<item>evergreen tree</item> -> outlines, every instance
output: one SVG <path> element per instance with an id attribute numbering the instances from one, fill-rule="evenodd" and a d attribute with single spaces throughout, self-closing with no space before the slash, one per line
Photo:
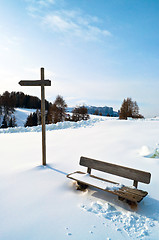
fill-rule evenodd
<path id="1" fill-rule="evenodd" d="M 32 113 L 27 117 L 27 118 L 26 122 L 24 126 L 26 127 L 29 126 L 27 127 L 36 126 L 38 125 L 38 121 L 37 114 L 36 112 Z"/>
<path id="2" fill-rule="evenodd" d="M 9 123 L 8 127 L 13 127 L 13 123 L 12 116 L 9 121 Z"/>
<path id="3" fill-rule="evenodd" d="M 8 127 L 16 127 L 17 126 L 15 116 L 14 116 L 10 118 Z"/>
<path id="4" fill-rule="evenodd" d="M 13 112 L 15 107 L 26 108 L 33 108 L 40 109 L 41 105 L 41 101 L 38 97 L 27 95 L 26 95 L 22 92 L 14 92 L 8 93 L 10 92 L 6 91 L 2 94 L 4 95 L 0 95 L 0 106 L 3 106 L 5 110 L 5 111 L 8 115 L 8 111 Z M 49 102 L 45 100 L 46 109 L 48 110 L 50 103 Z"/>
<path id="5" fill-rule="evenodd" d="M 1 128 L 7 128 L 8 126 L 7 122 L 7 118 L 6 115 L 4 115 L 2 123 Z"/>

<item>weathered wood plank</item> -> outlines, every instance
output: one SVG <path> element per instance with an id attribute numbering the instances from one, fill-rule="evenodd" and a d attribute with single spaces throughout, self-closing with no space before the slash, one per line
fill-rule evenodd
<path id="1" fill-rule="evenodd" d="M 147 194 L 147 192 L 143 192 L 143 194 L 141 194 L 142 190 L 132 189 L 128 187 L 123 187 L 117 190 L 114 190 L 102 188 L 98 186 L 91 183 L 88 182 L 90 181 L 84 181 L 80 179 L 77 178 L 79 177 L 74 177 L 74 174 L 86 174 L 78 171 L 67 175 L 67 177 L 73 180 L 80 182 L 80 183 L 88 185 L 104 191 L 114 194 L 125 199 L 129 200 L 133 202 L 140 202 Z M 99 178 L 95 176 L 94 175 L 90 175 L 90 178 L 92 178 L 92 177 L 97 179 Z M 105 182 L 109 182 L 113 183 L 110 181 L 105 179 L 104 178 Z M 99 179 L 100 180 L 104 180 L 100 178 Z M 118 184 L 114 182 L 112 182 L 115 184 Z M 138 192 L 139 194 L 136 193 Z"/>
<path id="2" fill-rule="evenodd" d="M 121 197 L 129 200 L 133 202 L 140 202 L 143 198 L 143 196 L 137 195 L 132 194 L 128 192 L 123 192 L 122 190 L 118 190 L 117 192 L 116 190 L 116 195 L 120 196 Z"/>
<path id="3" fill-rule="evenodd" d="M 145 191 L 130 187 L 126 186 L 124 186 L 120 189 L 123 191 L 129 192 L 137 195 L 141 195 L 141 196 L 145 197 L 148 193 Z M 104 181 L 114 184 L 119 184 L 119 183 L 112 181 L 110 181 L 110 180 L 99 177 L 92 175 L 90 175 L 91 177 Z"/>
<path id="4" fill-rule="evenodd" d="M 121 190 L 128 192 L 138 195 L 143 196 L 141 197 L 145 197 L 148 193 L 145 191 L 137 189 L 130 188 L 130 187 L 125 186 L 121 188 L 123 189 Z"/>
<path id="5" fill-rule="evenodd" d="M 44 68 L 42 68 L 40 69 L 41 73 L 41 80 L 22 80 L 18 83 L 22 86 L 41 86 L 41 114 L 42 130 L 42 161 L 43 165 L 46 165 L 46 141 L 45 124 L 45 88 L 43 87 L 47 86 L 51 86 L 51 81 L 49 80 L 45 80 L 44 77 Z"/>
<path id="6" fill-rule="evenodd" d="M 22 86 L 51 86 L 51 81 L 49 80 L 22 80 L 18 83 Z"/>
<path id="7" fill-rule="evenodd" d="M 46 136 L 45 121 L 45 89 L 43 83 L 41 86 L 41 115 L 42 131 L 42 160 L 44 167 L 46 164 Z M 41 83 L 45 82 L 44 77 L 44 68 L 41 68 L 41 81 L 40 81 Z"/>
<path id="8" fill-rule="evenodd" d="M 105 162 L 88 158 L 84 157 L 81 157 L 80 160 L 80 165 L 90 168 L 108 173 L 122 177 L 133 180 L 145 183 L 150 183 L 151 174 L 148 172 L 146 172 L 130 168 L 129 168 L 122 166 Z"/>
<path id="9" fill-rule="evenodd" d="M 120 189 L 124 192 L 125 190 L 125 192 L 129 192 L 133 194 L 139 195 L 143 197 L 145 197 L 148 193 L 148 192 L 138 189 L 126 186 L 124 186 Z M 96 175 L 90 175 L 90 177 L 95 178 L 95 179 L 103 181 L 114 184 L 119 184 L 118 182 L 110 181 L 110 180 L 95 176 Z M 80 171 L 76 171 L 76 172 L 68 174 L 69 179 L 70 178 L 72 174 L 72 177 L 74 173 L 85 174 L 85 173 Z"/>

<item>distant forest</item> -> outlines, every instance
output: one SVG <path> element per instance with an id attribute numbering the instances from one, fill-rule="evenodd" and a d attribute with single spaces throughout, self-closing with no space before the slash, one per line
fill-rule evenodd
<path id="1" fill-rule="evenodd" d="M 15 127 L 16 125 L 16 120 L 14 114 L 15 108 L 23 108 L 36 109 L 40 109 L 41 107 L 41 101 L 38 97 L 27 95 L 22 92 L 14 92 L 8 93 L 10 92 L 6 91 L 1 95 L 0 96 L 0 128 Z M 47 101 L 45 101 L 46 110 L 48 110 L 51 104 Z"/>
<path id="2" fill-rule="evenodd" d="M 0 107 L 2 107 L 2 106 L 7 109 L 20 108 L 38 109 L 42 108 L 41 107 L 41 101 L 38 97 L 27 95 L 22 92 L 14 92 L 8 93 L 10 92 L 6 91 L 1 95 L 0 96 Z M 51 103 L 50 103 L 46 100 L 45 99 L 45 104 L 46 110 L 48 110 Z"/>
<path id="3" fill-rule="evenodd" d="M 22 108 L 37 109 L 37 111 L 29 115 L 24 125 L 25 127 L 30 126 L 36 126 L 41 124 L 41 100 L 37 97 L 32 96 L 24 94 L 23 92 L 12 92 L 10 93 L 7 91 L 0 95 L 0 128 L 15 127 L 16 125 L 16 120 L 14 114 L 15 108 Z M 67 113 L 66 112 L 67 105 L 65 101 L 62 96 L 58 95 L 55 100 L 54 103 L 50 103 L 46 100 L 45 99 L 46 117 L 46 124 L 57 123 L 57 122 L 66 121 L 75 121 L 85 120 L 89 119 L 88 111 L 86 107 L 84 106 L 77 107 L 72 110 L 72 116 L 71 116 Z"/>

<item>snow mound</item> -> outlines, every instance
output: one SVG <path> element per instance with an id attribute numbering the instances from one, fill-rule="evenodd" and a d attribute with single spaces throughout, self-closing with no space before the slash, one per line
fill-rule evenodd
<path id="1" fill-rule="evenodd" d="M 98 201 L 97 202 L 93 202 L 89 205 L 82 205 L 81 208 L 86 211 L 92 213 L 96 214 L 99 216 L 101 216 L 107 220 L 112 222 L 115 227 L 116 231 L 123 231 L 127 234 L 129 238 L 136 239 L 141 239 L 145 237 L 150 235 L 153 229 L 152 228 L 156 225 L 156 221 L 152 219 L 145 216 L 142 216 L 136 213 L 128 212 L 130 211 L 124 212 L 119 210 L 118 211 L 116 207 L 111 204 L 107 203 L 102 203 Z"/>
<path id="2" fill-rule="evenodd" d="M 139 150 L 139 154 L 144 157 L 151 158 L 159 158 L 159 144 L 155 144 L 157 145 L 156 148 L 155 148 L 151 150 L 150 150 L 148 146 L 141 146 L 143 147 Z"/>
<path id="3" fill-rule="evenodd" d="M 144 157 L 150 154 L 151 153 L 149 147 L 144 145 L 144 147 L 143 145 L 139 151 L 140 156 L 144 156 Z"/>
<path id="4" fill-rule="evenodd" d="M 105 121 L 101 118 L 100 119 L 96 118 L 93 118 L 95 119 L 84 120 L 77 122 L 72 122 L 68 121 L 64 122 L 59 122 L 55 124 L 50 124 L 46 125 L 46 131 L 58 130 L 62 129 L 75 128 L 86 127 L 90 127 L 94 125 L 96 123 L 101 121 Z M 0 134 L 3 133 L 16 133 L 33 132 L 41 132 L 42 127 L 40 126 L 42 125 L 37 125 L 39 126 L 29 127 L 17 127 L 4 129 L 0 129 Z"/>

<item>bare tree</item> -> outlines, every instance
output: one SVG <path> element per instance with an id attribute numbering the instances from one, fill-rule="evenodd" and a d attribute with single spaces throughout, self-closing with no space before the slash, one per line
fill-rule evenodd
<path id="1" fill-rule="evenodd" d="M 121 107 L 119 117 L 119 119 L 123 119 L 127 120 L 128 117 L 137 118 L 142 118 L 144 117 L 140 114 L 139 113 L 139 109 L 138 105 L 136 101 L 132 101 L 132 99 L 130 98 L 126 98 L 128 99 L 124 99 L 124 100 Z"/>
<path id="2" fill-rule="evenodd" d="M 48 111 L 47 117 L 48 123 L 55 123 L 63 121 L 65 121 L 66 115 L 66 109 L 67 105 L 65 101 L 62 96 L 58 95 L 56 98 L 55 102 L 51 105 Z"/>
<path id="3" fill-rule="evenodd" d="M 73 112 L 72 117 L 72 121 L 76 121 L 75 122 L 82 120 L 88 120 L 89 119 L 88 110 L 84 105 L 83 106 L 77 107 L 73 109 L 72 114 Z"/>

